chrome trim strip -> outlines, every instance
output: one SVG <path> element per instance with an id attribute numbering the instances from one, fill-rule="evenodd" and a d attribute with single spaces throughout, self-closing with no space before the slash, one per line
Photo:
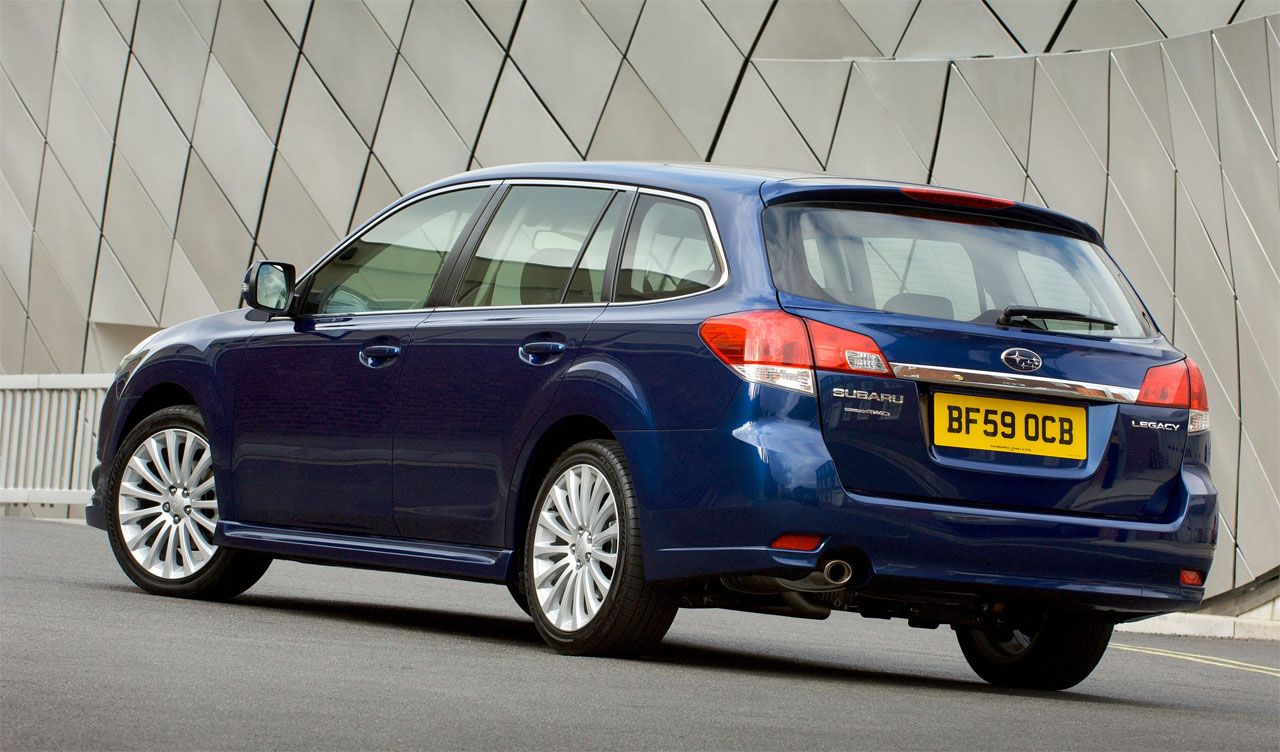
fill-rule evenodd
<path id="1" fill-rule="evenodd" d="M 903 363 L 891 363 L 894 374 L 898 378 L 937 384 L 972 386 L 1015 392 L 1135 404 L 1139 394 L 1139 389 L 1070 380 L 987 371 Z"/>

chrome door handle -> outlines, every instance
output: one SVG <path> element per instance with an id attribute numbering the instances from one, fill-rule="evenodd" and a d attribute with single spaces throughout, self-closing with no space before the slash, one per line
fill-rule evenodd
<path id="1" fill-rule="evenodd" d="M 566 349 L 565 344 L 552 341 L 536 341 L 527 343 L 520 348 L 521 352 L 531 355 L 541 355 L 562 354 Z"/>
<path id="2" fill-rule="evenodd" d="M 359 355 L 359 359 L 362 365 L 371 368 L 380 368 L 389 365 L 401 352 L 401 347 L 396 345 L 370 345 L 362 349 Z"/>
<path id="3" fill-rule="evenodd" d="M 558 359 L 567 349 L 565 344 L 553 341 L 535 341 L 526 343 L 518 348 L 518 355 L 523 362 L 532 365 L 542 365 L 550 363 Z"/>

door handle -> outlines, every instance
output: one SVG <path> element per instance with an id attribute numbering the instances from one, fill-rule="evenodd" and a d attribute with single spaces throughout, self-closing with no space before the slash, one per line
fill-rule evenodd
<path id="1" fill-rule="evenodd" d="M 518 348 L 519 357 L 522 361 L 531 365 L 542 365 L 550 363 L 559 358 L 567 349 L 564 343 L 552 341 L 536 341 L 526 343 Z"/>
<path id="2" fill-rule="evenodd" d="M 566 349 L 565 344 L 552 341 L 536 341 L 527 343 L 520 348 L 521 352 L 532 355 L 541 355 L 562 354 Z"/>
<path id="3" fill-rule="evenodd" d="M 396 345 L 371 345 L 363 348 L 358 356 L 362 365 L 371 368 L 380 368 L 389 365 L 401 352 L 401 347 Z"/>

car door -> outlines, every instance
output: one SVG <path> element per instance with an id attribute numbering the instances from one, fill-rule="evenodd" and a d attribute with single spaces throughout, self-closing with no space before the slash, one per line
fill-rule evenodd
<path id="1" fill-rule="evenodd" d="M 372 534 L 393 534 L 391 461 L 396 389 L 403 367 L 402 353 L 416 326 L 428 316 L 427 301 L 446 264 L 492 191 L 492 185 L 447 190 L 405 203 L 341 247 L 299 282 L 295 315 L 274 318 L 254 335 L 238 364 L 233 443 L 233 499 L 235 520 L 255 523 Z"/>
<path id="2" fill-rule="evenodd" d="M 507 186 L 469 255 L 459 261 L 450 294 L 429 318 L 418 326 L 404 352 L 404 368 L 396 417 L 395 517 L 401 536 L 498 547 L 503 545 L 503 511 L 518 454 L 530 428 L 550 403 L 558 383 L 592 324 L 605 308 L 605 269 L 635 191 L 608 186 L 521 183 Z"/>

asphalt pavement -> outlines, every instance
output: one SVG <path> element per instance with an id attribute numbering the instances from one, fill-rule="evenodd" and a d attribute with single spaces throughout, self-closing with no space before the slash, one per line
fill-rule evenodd
<path id="1" fill-rule="evenodd" d="M 25 749 L 760 749 L 939 749 L 1280 750 L 1280 643 L 1117 634 L 1096 673 L 1072 691 L 1058 693 L 995 690 L 972 675 L 949 629 L 922 630 L 842 613 L 820 622 L 720 611 L 682 611 L 660 650 L 643 661 L 562 657 L 548 649 L 502 587 L 276 561 L 259 585 L 230 603 L 207 603 L 150 596 L 136 589 L 117 567 L 102 532 L 75 524 L 0 518 L 0 749 Z"/>

